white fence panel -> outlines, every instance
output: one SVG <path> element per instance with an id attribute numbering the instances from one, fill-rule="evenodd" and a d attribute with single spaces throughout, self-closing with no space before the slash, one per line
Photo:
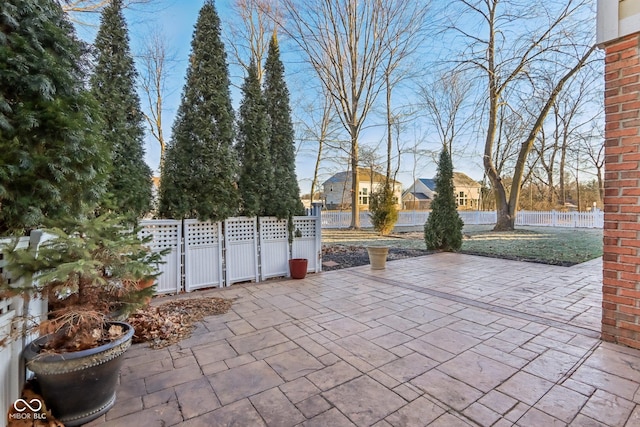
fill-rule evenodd
<path id="1" fill-rule="evenodd" d="M 160 294 L 165 293 L 176 293 L 182 290 L 182 273 L 181 269 L 182 265 L 182 225 L 180 220 L 145 220 L 140 223 L 142 228 L 140 235 L 143 237 L 152 236 L 152 241 L 148 244 L 151 250 L 158 252 L 169 248 L 169 253 L 163 256 L 164 263 L 159 265 L 159 270 L 161 274 L 157 279 L 156 293 Z"/>
<path id="2" fill-rule="evenodd" d="M 256 218 L 237 217 L 225 220 L 224 224 L 225 244 L 226 252 L 225 256 L 226 278 L 226 287 L 233 283 L 248 280 L 259 281 L 258 264 L 258 250 L 257 225 Z"/>
<path id="3" fill-rule="evenodd" d="M 43 320 L 47 312 L 47 301 L 37 297 L 31 298 L 25 308 L 23 297 L 17 296 L 12 298 L 0 298 L 0 341 L 4 344 L 0 345 L 0 413 L 4 424 L 6 420 L 6 415 L 10 407 L 16 399 L 20 397 L 20 393 L 27 377 L 22 355 L 23 348 L 34 339 L 38 337 L 36 333 L 25 336 L 20 332 L 23 328 L 27 329 Z M 31 237 L 23 237 L 18 240 L 17 250 L 31 247 L 32 250 L 37 250 L 38 245 L 44 240 L 40 231 L 33 231 Z M 11 277 L 4 269 L 6 262 L 0 254 L 0 274 L 11 283 Z M 7 245 L 13 243 L 13 239 L 0 239 L 0 250 Z M 25 283 L 16 283 L 16 284 L 24 287 Z"/>
<path id="4" fill-rule="evenodd" d="M 195 219 L 184 220 L 184 254 L 185 270 L 185 290 L 188 292 L 196 289 L 208 287 L 223 287 L 222 227 L 220 222 L 213 223 L 209 221 L 201 222 Z"/>
<path id="5" fill-rule="evenodd" d="M 274 217 L 259 217 L 260 252 L 261 280 L 272 277 L 285 276 L 289 275 L 288 263 L 289 253 L 289 249 L 287 227 L 287 219 L 279 220 Z"/>
<path id="6" fill-rule="evenodd" d="M 602 211 L 597 210 L 590 212 L 528 211 L 518 211 L 515 225 L 522 226 L 559 227 L 590 228 L 603 228 L 604 222 L 604 216 Z M 495 224 L 497 220 L 497 215 L 495 211 L 458 211 L 460 216 L 466 225 L 484 225 Z M 322 218 L 321 223 L 323 228 L 348 228 L 350 224 L 351 213 L 347 211 L 322 211 Z M 427 220 L 429 211 L 399 211 L 397 226 L 422 226 Z M 368 213 L 364 210 L 361 214 L 361 227 L 367 228 L 372 226 Z"/>
<path id="7" fill-rule="evenodd" d="M 294 237 L 292 248 L 292 258 L 306 258 L 308 261 L 307 272 L 320 272 L 322 267 L 320 233 L 318 217 L 305 217 L 299 216 L 294 218 L 294 230 L 299 230 L 301 237 Z"/>

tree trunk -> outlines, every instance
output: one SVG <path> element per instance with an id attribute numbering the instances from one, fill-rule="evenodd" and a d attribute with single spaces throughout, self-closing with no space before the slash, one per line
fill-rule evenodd
<path id="1" fill-rule="evenodd" d="M 356 137 L 357 133 L 352 133 L 351 146 L 351 162 L 352 172 L 351 205 L 351 221 L 350 228 L 356 230 L 360 229 L 360 219 L 359 215 L 360 211 L 359 206 L 359 182 L 358 159 L 358 145 Z"/>

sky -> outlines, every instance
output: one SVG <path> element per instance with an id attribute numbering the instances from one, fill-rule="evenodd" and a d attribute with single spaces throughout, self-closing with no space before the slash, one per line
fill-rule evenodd
<path id="1" fill-rule="evenodd" d="M 180 98 L 185 79 L 192 35 L 199 11 L 203 3 L 203 0 L 154 0 L 151 4 L 133 5 L 125 11 L 129 34 L 131 50 L 134 57 L 141 52 L 145 38 L 152 31 L 159 28 L 167 38 L 169 43 L 168 49 L 174 59 L 168 83 L 168 94 L 165 95 L 163 117 L 165 139 L 170 140 L 172 122 L 180 102 Z M 412 156 L 406 155 L 402 158 L 401 167 L 397 178 L 407 189 L 418 178 L 431 178 L 435 175 L 436 167 L 434 159 L 423 158 L 414 165 Z M 306 96 L 305 85 L 300 77 L 300 57 L 288 51 L 286 42 L 281 44 L 282 59 L 285 66 L 286 77 L 293 103 Z M 454 152 L 454 166 L 456 170 L 465 173 L 475 180 L 483 180 L 483 171 L 477 142 L 470 139 L 467 143 L 470 147 L 464 156 L 456 158 Z M 302 194 L 309 193 L 315 160 L 313 145 L 303 146 L 298 153 L 296 161 L 296 171 Z M 366 127 L 361 134 L 359 142 L 361 146 L 377 147 L 376 151 L 381 157 L 385 155 L 384 135 L 385 129 L 379 126 Z M 90 43 L 94 40 L 99 22 L 99 14 L 83 14 L 77 18 L 94 25 L 77 25 L 79 36 Z M 149 135 L 146 140 L 146 161 L 157 174 L 160 152 L 158 142 Z M 221 20 L 223 29 L 235 18 L 231 6 L 234 0 L 217 0 L 215 5 Z M 242 71 L 237 67 L 230 66 L 230 76 L 234 87 L 231 88 L 232 100 L 236 112 L 240 101 L 240 94 L 238 88 L 242 83 Z M 404 143 L 413 144 L 412 139 L 419 139 L 427 124 L 419 121 L 401 137 Z M 346 169 L 346 164 L 328 161 L 324 163 L 320 179 L 320 183 L 329 178 L 331 174 Z M 438 149 L 437 137 L 426 135 L 431 144 L 421 148 Z"/>

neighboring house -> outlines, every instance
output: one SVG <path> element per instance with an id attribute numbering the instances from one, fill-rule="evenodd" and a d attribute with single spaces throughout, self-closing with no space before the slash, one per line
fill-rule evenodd
<path id="1" fill-rule="evenodd" d="M 337 173 L 323 183 L 323 193 L 325 197 L 325 208 L 330 210 L 351 208 L 352 173 L 349 171 Z M 364 168 L 359 168 L 359 205 L 361 210 L 368 210 L 369 206 L 371 193 L 376 191 L 384 185 L 386 179 L 385 175 L 374 171 L 372 177 L 371 170 Z M 400 182 L 393 180 L 392 183 L 394 192 L 394 196 L 397 201 L 397 208 L 401 209 L 402 185 Z"/>
<path id="2" fill-rule="evenodd" d="M 456 196 L 456 201 L 459 210 L 474 210 L 479 209 L 481 197 L 481 185 L 465 174 L 460 172 L 454 172 L 453 177 L 454 189 Z M 402 198 L 404 210 L 421 210 L 430 209 L 431 202 L 436 193 L 435 188 L 435 179 L 428 179 L 422 178 L 415 181 L 413 185 L 404 192 Z"/>

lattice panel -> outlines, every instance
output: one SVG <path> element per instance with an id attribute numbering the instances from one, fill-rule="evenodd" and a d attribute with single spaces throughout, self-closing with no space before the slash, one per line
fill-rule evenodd
<path id="1" fill-rule="evenodd" d="M 249 220 L 230 220 L 225 223 L 225 234 L 228 242 L 247 242 L 255 240 L 255 221 L 251 219 Z"/>
<path id="2" fill-rule="evenodd" d="M 220 237 L 218 231 L 218 223 L 212 223 L 208 221 L 206 222 L 200 222 L 188 224 L 186 230 L 186 241 L 189 246 L 201 246 L 214 245 L 219 243 Z"/>
<path id="3" fill-rule="evenodd" d="M 10 299 L 0 299 L 0 315 L 2 315 L 7 314 L 10 310 L 11 312 L 11 306 L 12 300 Z"/>
<path id="4" fill-rule="evenodd" d="M 141 237 L 145 237 L 149 235 L 153 235 L 153 240 L 148 244 L 152 250 L 161 250 L 167 248 L 173 248 L 179 246 L 179 224 L 153 224 L 155 225 L 145 226 L 140 233 Z"/>
<path id="5" fill-rule="evenodd" d="M 306 238 L 312 238 L 316 236 L 315 217 L 310 219 L 294 219 L 294 230 L 299 230 L 303 234 L 299 237 Z"/>
<path id="6" fill-rule="evenodd" d="M 264 240 L 287 240 L 287 221 L 267 218 L 261 218 L 260 227 L 260 234 Z"/>

